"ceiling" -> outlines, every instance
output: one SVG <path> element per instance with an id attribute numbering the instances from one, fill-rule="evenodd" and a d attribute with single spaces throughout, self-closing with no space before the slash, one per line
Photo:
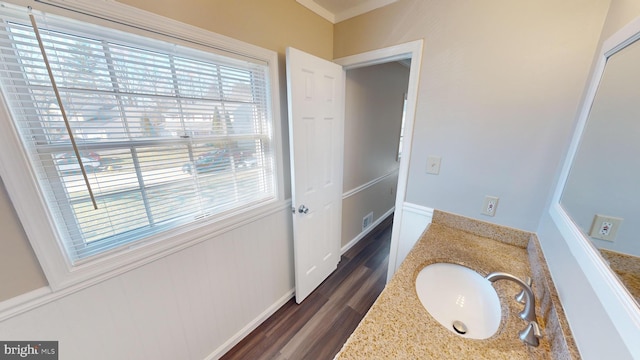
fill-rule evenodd
<path id="1" fill-rule="evenodd" d="M 334 24 L 370 11 L 387 5 L 399 0 L 296 0 L 296 1 Z"/>

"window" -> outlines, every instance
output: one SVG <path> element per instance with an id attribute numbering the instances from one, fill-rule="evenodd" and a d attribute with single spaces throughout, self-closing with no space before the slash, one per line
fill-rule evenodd
<path id="1" fill-rule="evenodd" d="M 45 202 L 69 261 L 73 264 L 133 242 L 206 217 L 211 218 L 276 199 L 275 160 L 270 102 L 269 67 L 266 62 L 233 54 L 222 55 L 66 19 L 51 15 L 41 16 L 38 20 L 42 41 L 62 103 L 58 103 L 37 38 L 24 9 L 16 10 L 1 8 L 0 13 L 0 81 L 4 98 Z M 81 161 L 77 157 L 71 141 L 74 137 Z M 63 118 L 63 110 L 71 129 L 70 133 Z M 94 210 L 90 189 L 98 206 Z M 88 179 L 85 183 L 81 163 Z"/>
<path id="2" fill-rule="evenodd" d="M 403 104 L 400 129 L 399 136 L 398 150 L 396 159 L 399 163 L 401 156 L 402 158 L 402 153 L 404 137 L 404 131 L 406 119 L 406 109 L 407 99 L 407 95 L 405 92 L 403 100 Z"/>

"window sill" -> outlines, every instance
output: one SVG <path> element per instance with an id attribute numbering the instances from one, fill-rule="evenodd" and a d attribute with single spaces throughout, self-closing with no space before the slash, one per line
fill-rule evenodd
<path id="1" fill-rule="evenodd" d="M 80 263 L 74 266 L 67 266 L 67 272 L 57 284 L 52 287 L 56 290 L 79 284 L 88 286 L 144 265 L 171 254 L 204 241 L 212 239 L 220 235 L 274 213 L 290 208 L 290 201 L 273 200 L 255 205 L 251 208 L 238 210 L 179 227 L 133 243 Z"/>
<path id="2" fill-rule="evenodd" d="M 129 248 L 107 255 L 83 265 L 71 268 L 75 275 L 67 277 L 67 281 L 59 283 L 57 289 L 47 286 L 32 291 L 4 301 L 0 302 L 0 322 L 69 295 L 157 260 L 175 253 L 199 243 L 210 240 L 230 231 L 270 215 L 283 211 L 290 211 L 291 204 L 290 200 L 273 200 L 268 203 L 258 205 L 249 210 L 243 210 L 241 214 L 232 213 L 209 224 L 198 223 L 183 227 L 166 233 L 161 238 L 157 237 L 141 243 L 132 244 Z"/>

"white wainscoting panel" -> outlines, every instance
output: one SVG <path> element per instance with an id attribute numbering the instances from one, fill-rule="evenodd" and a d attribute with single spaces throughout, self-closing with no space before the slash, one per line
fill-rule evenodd
<path id="1" fill-rule="evenodd" d="M 427 227 L 431 223 L 434 209 L 406 202 L 403 202 L 399 234 L 394 246 L 394 238 L 391 246 L 396 248 L 394 261 L 390 261 L 390 267 L 388 277 L 390 279 Z M 391 250 L 391 255 L 395 252 Z"/>
<path id="2" fill-rule="evenodd" d="M 293 248 L 290 209 L 280 211 L 125 273 L 40 306 L 0 322 L 0 340 L 58 340 L 60 359 L 71 360 L 153 359 L 162 360 L 188 359 L 198 360 L 218 358 L 275 311 L 293 295 Z"/>

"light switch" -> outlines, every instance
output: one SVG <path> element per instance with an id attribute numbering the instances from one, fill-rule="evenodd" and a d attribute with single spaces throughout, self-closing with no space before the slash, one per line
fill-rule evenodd
<path id="1" fill-rule="evenodd" d="M 441 157 L 433 156 L 429 156 L 427 160 L 427 167 L 426 171 L 429 175 L 430 174 L 438 175 L 440 170 Z"/>

